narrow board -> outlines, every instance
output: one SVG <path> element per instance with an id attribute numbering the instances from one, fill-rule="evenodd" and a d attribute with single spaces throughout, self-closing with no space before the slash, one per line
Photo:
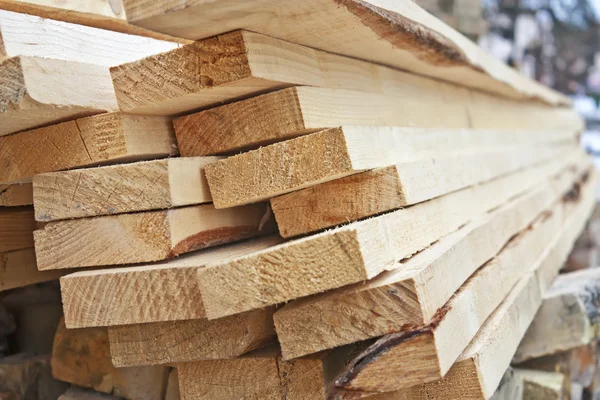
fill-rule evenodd
<path id="1" fill-rule="evenodd" d="M 425 201 L 456 190 L 490 180 L 551 158 L 555 158 L 573 149 L 571 145 L 540 149 L 534 152 L 528 149 L 486 152 L 446 157 L 442 156 L 410 163 L 405 163 L 368 171 L 289 193 L 270 200 L 280 233 L 284 237 L 291 237 L 321 230 Z"/>
<path id="2" fill-rule="evenodd" d="M 242 0 L 199 1 L 184 0 L 176 8 L 168 0 L 123 0 L 128 19 L 133 24 L 160 32 L 195 40 L 212 36 L 222 32 L 224 23 L 229 31 L 241 28 L 327 51 L 367 60 L 405 70 L 515 98 L 526 98 L 535 97 L 551 104 L 569 104 L 568 100 L 562 95 L 526 78 L 486 53 L 472 42 L 409 0 L 308 0 L 300 2 L 293 0 L 262 0 L 249 3 Z"/>
<path id="3" fill-rule="evenodd" d="M 12 207 L 29 205 L 33 205 L 33 188 L 31 183 L 18 183 L 11 185 L 4 185 L 0 184 L 0 207 Z"/>
<path id="4" fill-rule="evenodd" d="M 387 269 L 392 268 L 395 263 L 421 250 L 470 221 L 479 217 L 481 213 L 503 204 L 506 200 L 545 180 L 548 175 L 534 173 L 525 175 L 517 173 L 480 185 L 471 187 L 410 207 L 308 237 L 291 241 L 237 260 L 201 269 L 197 273 L 208 318 L 217 318 L 269 305 L 283 302 L 370 279 Z"/>
<path id="5" fill-rule="evenodd" d="M 538 103 L 518 102 L 436 81 L 417 75 L 396 71 L 397 80 L 385 86 L 385 93 L 368 93 L 335 88 L 303 87 L 293 87 L 228 104 L 178 118 L 173 121 L 182 156 L 196 156 L 238 152 L 326 129 L 345 125 L 374 126 L 396 126 L 455 129 L 467 128 L 476 129 L 517 129 L 582 131 L 582 120 L 573 110 L 566 108 L 552 108 Z"/>
<path id="6" fill-rule="evenodd" d="M 57 279 L 72 271 L 38 271 L 36 261 L 34 248 L 32 248 L 18 250 L 0 253 L 0 291 L 2 291 Z"/>
<path id="7" fill-rule="evenodd" d="M 572 141 L 573 134 L 563 131 L 533 131 L 525 133 L 521 131 L 426 129 L 391 127 L 355 127 L 334 128 L 278 143 L 221 160 L 206 167 L 206 174 L 215 206 L 219 208 L 231 207 L 265 200 L 287 193 L 372 169 L 440 157 L 458 156 L 489 151 L 524 149 L 568 141 Z"/>
<path id="8" fill-rule="evenodd" d="M 158 263 L 142 267 L 137 266 L 77 272 L 61 278 L 61 290 L 66 324 L 69 329 L 87 327 L 127 325 L 169 321 L 194 320 L 206 317 L 196 275 L 198 268 L 232 258 L 244 256 L 262 248 L 268 248 L 282 240 L 275 235 L 201 251 L 192 255 L 184 255 L 167 263 Z"/>
<path id="9" fill-rule="evenodd" d="M 188 252 L 244 239 L 273 231 L 274 227 L 270 217 L 270 211 L 267 205 L 261 204 L 227 210 L 217 210 L 210 204 L 174 209 L 61 221 L 48 223 L 41 229 L 34 232 L 36 253 L 39 270 L 44 270 L 127 264 L 157 261 L 172 258 Z"/>
<path id="10" fill-rule="evenodd" d="M 173 37 L 127 23 L 121 0 L 98 0 L 92 1 L 70 0 L 0 0 L 0 9 L 15 12 L 38 16 L 44 18 L 92 27 L 95 27 L 112 31 L 170 41 L 174 41 L 187 44 L 190 41 Z"/>
<path id="11" fill-rule="evenodd" d="M 486 395 L 473 398 L 489 398 L 493 394 L 517 347 L 541 303 L 541 294 L 538 279 L 540 271 L 557 271 L 565 260 L 572 244 L 571 237 L 580 233 L 569 231 L 568 227 L 586 220 L 590 213 L 596 184 L 588 182 L 582 185 L 582 196 L 574 201 L 567 195 L 552 210 L 553 214 L 513 239 L 498 256 L 475 274 L 440 312 L 438 322 L 418 331 L 410 338 L 405 334 L 389 335 L 381 339 L 349 364 L 345 373 L 336 380 L 340 399 L 346 395 L 365 395 L 374 392 L 402 389 L 406 399 L 425 398 L 436 387 L 455 393 L 474 389 Z M 476 317 L 471 308 L 482 310 L 482 304 L 489 304 L 500 286 L 511 288 L 513 282 L 521 280 L 519 286 L 530 288 L 524 291 L 537 297 L 537 304 L 531 306 L 531 301 L 513 301 L 519 307 L 531 307 L 529 313 L 518 309 L 511 318 L 516 318 L 516 324 L 498 320 L 504 312 L 494 313 L 490 321 L 485 314 Z M 452 372 L 451 367 L 457 357 L 458 361 L 453 368 L 468 359 L 466 363 L 487 370 L 468 374 L 459 373 L 457 379 L 471 380 L 471 383 L 457 384 L 455 380 L 444 382 Z M 444 366 L 440 355 L 454 353 L 458 350 L 456 358 Z M 396 377 L 405 367 L 410 371 L 402 381 L 389 379 L 389 373 Z M 480 287 L 480 294 L 470 290 L 486 280 L 495 283 Z M 414 373 L 420 370 L 421 375 L 410 384 L 405 380 L 418 377 Z M 439 394 L 440 398 L 466 398 L 443 394 Z M 491 352 L 493 356 L 480 356 L 480 351 Z M 503 261 L 510 261 L 509 253 L 516 256 L 507 266 Z M 492 343 L 506 341 L 505 345 L 488 345 Z M 399 358 L 401 348 L 409 351 Z M 461 298 L 466 301 L 465 306 L 460 306 Z M 417 361 L 412 349 L 420 355 Z M 574 203 L 576 207 L 567 207 L 568 203 Z M 437 364 L 429 370 L 427 364 Z M 506 265 L 501 271 L 495 267 Z M 435 382 L 443 377 L 442 384 Z M 463 313 L 457 316 L 460 307 Z M 373 373 L 377 370 L 381 371 L 379 375 Z M 419 386 L 418 380 L 426 385 Z M 466 340 L 465 347 L 460 345 Z M 410 359 L 413 365 L 406 363 Z M 482 380 L 473 382 L 473 378 Z"/>
<path id="12" fill-rule="evenodd" d="M 275 313 L 275 324 L 284 358 L 289 359 L 403 330 L 408 326 L 422 326 L 429 323 L 437 312 L 478 268 L 497 254 L 511 237 L 528 226 L 543 210 L 549 207 L 571 187 L 572 174 L 565 174 L 563 163 L 563 171 L 550 182 L 539 184 L 529 191 L 441 239 L 427 248 L 368 282 L 293 301 Z M 372 309 L 377 309 L 377 314 L 373 315 Z"/>
<path id="13" fill-rule="evenodd" d="M 4 151 L 0 152 L 0 183 L 31 181 L 34 175 L 44 173 L 106 163 L 113 163 L 167 157 L 179 154 L 171 123 L 168 118 L 158 117 L 135 116 L 118 113 L 105 113 L 0 137 L 0 146 Z"/>
<path id="14" fill-rule="evenodd" d="M 133 366 L 167 364 L 209 359 L 224 359 L 233 358 L 261 347 L 277 340 L 273 324 L 273 318 L 274 306 L 212 321 L 201 319 L 108 327 L 112 362 L 117 368 Z"/>
<path id="15" fill-rule="evenodd" d="M 143 37 L 115 32 L 52 20 L 30 15 L 1 10 L 0 6 L 0 60 L 18 56 L 39 57 L 101 65 L 108 67 L 137 60 L 155 54 L 172 50 L 181 46 L 180 44 Z"/>
<path id="16" fill-rule="evenodd" d="M 176 207 L 207 203 L 212 201 L 203 169 L 206 164 L 216 161 L 218 157 L 189 157 L 150 161 L 97 168 L 58 172 L 36 175 L 33 180 L 36 220 L 45 221 L 107 215 Z"/>
<path id="17" fill-rule="evenodd" d="M 18 207 L 0 208 L 0 253 L 16 250 L 30 248 L 34 247 L 33 236 L 33 232 L 35 228 L 35 222 L 33 208 L 25 206 L 23 207 Z"/>
<path id="18" fill-rule="evenodd" d="M 598 296 L 598 290 L 600 290 L 600 269 L 587 269 L 558 276 L 551 287 L 544 295 L 542 305 L 533 322 L 522 341 L 512 362 L 518 363 L 530 359 L 553 354 L 589 344 L 596 339 L 599 321 L 594 301 Z"/>
<path id="19" fill-rule="evenodd" d="M 49 124 L 108 111 L 116 111 L 118 108 L 107 67 L 35 57 L 14 57 L 0 62 L 0 118 L 3 122 L 0 128 L 0 136 Z"/>

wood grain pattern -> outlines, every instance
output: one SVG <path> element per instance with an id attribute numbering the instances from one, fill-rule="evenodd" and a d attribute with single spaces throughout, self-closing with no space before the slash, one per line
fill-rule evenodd
<path id="1" fill-rule="evenodd" d="M 299 2 L 292 0 L 262 0 L 249 3 L 242 0 L 222 0 L 218 1 L 186 0 L 178 2 L 177 7 L 170 1 L 134 0 L 123 0 L 128 20 L 137 25 L 161 32 L 195 40 L 220 34 L 225 23 L 228 30 L 245 29 L 330 52 L 367 60 L 401 69 L 514 98 L 536 98 L 552 104 L 569 104 L 564 96 L 528 79 L 489 55 L 469 40 L 409 0 L 310 0 Z"/>
<path id="2" fill-rule="evenodd" d="M 429 247 L 369 281 L 319 295 L 297 300 L 287 304 L 275 314 L 275 324 L 284 359 L 289 359 L 407 329 L 412 326 L 420 326 L 430 323 L 437 312 L 478 268 L 496 255 L 513 235 L 529 226 L 540 212 L 555 203 L 571 185 L 572 176 L 563 169 L 562 174 L 545 183 L 541 182 L 534 188 L 490 213 L 486 214 L 434 243 Z"/>
<path id="3" fill-rule="evenodd" d="M 261 238 L 210 249 L 186 255 L 170 261 L 151 265 L 84 271 L 65 276 L 61 280 L 61 287 L 65 320 L 68 328 L 127 325 L 155 322 L 189 320 L 198 319 L 206 317 L 196 275 L 198 269 L 217 262 L 249 254 L 255 251 L 270 247 L 282 240 L 277 236 L 269 236 Z"/>
<path id="4" fill-rule="evenodd" d="M 109 327 L 108 332 L 109 336 L 112 362 L 116 367 L 167 364 L 209 359 L 222 359 L 233 358 L 261 347 L 277 339 L 273 325 L 273 316 L 274 308 L 271 307 L 212 321 L 201 319 L 141 324 Z"/>
<path id="5" fill-rule="evenodd" d="M 203 171 L 205 165 L 219 159 L 216 157 L 192 157 L 188 158 L 175 158 L 87 169 L 51 173 L 36 175 L 33 182 L 36 217 L 37 221 L 51 221 L 63 219 L 88 217 L 186 206 L 211 202 L 211 198 Z"/>
<path id="6" fill-rule="evenodd" d="M 0 127 L 0 136 L 65 120 L 82 117 L 109 111 L 116 111 L 118 107 L 107 68 L 102 66 L 42 58 L 20 56 L 0 61 L 0 117 L 4 123 Z"/>
<path id="7" fill-rule="evenodd" d="M 270 201 L 278 226 L 280 234 L 285 238 L 313 232 L 425 201 L 468 186 L 478 184 L 558 156 L 572 150 L 572 145 L 540 149 L 534 152 L 530 150 L 511 150 L 499 152 L 485 152 L 447 157 L 442 156 L 415 162 L 399 164 L 389 167 L 380 168 L 338 179 L 273 198 Z"/>
<path id="8" fill-rule="evenodd" d="M 96 65 L 111 66 L 133 61 L 145 57 L 177 48 L 179 44 L 78 25 L 30 15 L 2 10 L 0 5 L 0 34 L 3 40 L 0 44 L 3 48 L 0 52 L 7 58 L 21 56 L 52 58 L 66 61 L 83 62 Z"/>
<path id="9" fill-rule="evenodd" d="M 27 286 L 37 283 L 49 281 L 57 279 L 72 271 L 38 271 L 36 261 L 34 248 L 32 248 L 18 250 L 0 253 L 0 291 Z"/>
<path id="10" fill-rule="evenodd" d="M 455 129 L 465 128 L 480 129 L 515 129 L 580 131 L 582 127 L 581 119 L 574 111 L 567 108 L 553 108 L 536 103 L 514 101 L 458 87 L 412 74 L 396 71 L 397 80 L 385 85 L 385 93 L 368 93 L 335 88 L 303 87 L 293 87 L 213 108 L 175 119 L 174 125 L 181 153 L 185 156 L 196 156 L 238 152 L 326 129 L 344 125 L 375 126 L 395 126 Z"/>
<path id="11" fill-rule="evenodd" d="M 0 137 L 0 182 L 8 183 L 17 181 L 22 182 L 30 182 L 33 176 L 37 174 L 99 164 L 157 158 L 177 155 L 177 147 L 175 137 L 169 119 L 161 117 L 132 116 L 119 113 L 106 113 Z"/>
<path id="12" fill-rule="evenodd" d="M 244 258 L 199 270 L 198 275 L 208 318 L 216 318 L 287 301 L 370 279 L 387 269 L 392 268 L 395 263 L 421 250 L 475 218 L 545 179 L 546 173 L 533 172 L 527 175 L 517 173 L 480 185 L 467 188 L 420 204 L 304 238 L 293 240 Z M 580 163 L 589 163 L 589 159 L 582 157 Z"/>
<path id="13" fill-rule="evenodd" d="M 422 129 L 391 127 L 345 127 L 326 129 L 320 132 L 274 144 L 227 158 L 207 166 L 205 170 L 214 203 L 217 208 L 225 208 L 264 200 L 280 195 L 368 170 L 398 164 L 425 160 L 431 158 L 455 156 L 488 151 L 527 149 L 537 144 L 537 148 L 547 144 L 572 140 L 572 135 L 564 131 L 558 132 L 540 131 L 524 133 L 519 131 Z"/>
<path id="14" fill-rule="evenodd" d="M 20 207 L 0 208 L 0 253 L 33 247 L 33 232 L 35 228 L 35 222 L 33 214 L 33 207 Z"/>
<path id="15" fill-rule="evenodd" d="M 274 224 L 269 220 L 270 212 L 267 205 L 261 204 L 227 210 L 217 210 L 210 204 L 147 212 L 52 222 L 47 224 L 41 229 L 34 232 L 38 269 L 43 270 L 86 267 L 159 261 L 175 257 L 188 252 L 244 239 L 274 231 Z"/>
<path id="16" fill-rule="evenodd" d="M 19 183 L 11 185 L 0 185 L 0 207 L 11 207 L 31 205 L 33 204 L 33 188 L 31 183 Z"/>

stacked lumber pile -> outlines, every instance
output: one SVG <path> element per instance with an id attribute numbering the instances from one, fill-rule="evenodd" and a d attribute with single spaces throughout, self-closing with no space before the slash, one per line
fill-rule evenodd
<path id="1" fill-rule="evenodd" d="M 596 171 L 576 143 L 583 124 L 563 96 L 525 78 L 483 53 L 478 47 L 409 1 L 339 0 L 184 1 L 179 7 L 167 1 L 123 0 L 127 20 L 141 28 L 185 39 L 179 44 L 112 32 L 76 25 L 5 11 L 9 34 L 11 21 L 31 19 L 57 30 L 30 53 L 26 41 L 2 32 L 7 56 L 0 111 L 0 182 L 10 190 L 30 185 L 34 209 L 29 208 L 28 244 L 35 243 L 35 274 L 59 274 L 64 316 L 54 338 L 51 366 L 54 378 L 94 391 L 131 399 L 349 399 L 490 398 L 495 392 L 529 326 L 595 205 Z M 92 397 L 96 392 L 72 390 L 64 399 Z M 70 54 L 71 40 L 85 49 Z M 116 35 L 109 52 L 102 49 Z"/>

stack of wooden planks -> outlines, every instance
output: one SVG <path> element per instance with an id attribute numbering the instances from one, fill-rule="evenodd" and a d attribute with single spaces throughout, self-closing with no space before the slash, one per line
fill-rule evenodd
<path id="1" fill-rule="evenodd" d="M 0 201 L 34 205 L 7 210 L 11 224 L 0 224 L 1 244 L 17 242 L 17 233 L 24 229 L 22 248 L 31 248 L 32 276 L 60 279 L 64 317 L 55 337 L 52 364 L 55 378 L 116 396 L 142 398 L 223 399 L 488 399 L 494 394 L 547 292 L 595 206 L 596 173 L 586 155 L 576 146 L 583 124 L 566 97 L 519 75 L 408 0 L 256 0 L 169 1 L 123 0 L 127 20 L 141 29 L 184 38 L 173 42 L 73 24 L 95 25 L 88 12 L 69 17 L 55 9 L 34 7 L 33 17 L 21 1 L 0 1 L 0 28 L 4 58 L 0 71 Z"/>

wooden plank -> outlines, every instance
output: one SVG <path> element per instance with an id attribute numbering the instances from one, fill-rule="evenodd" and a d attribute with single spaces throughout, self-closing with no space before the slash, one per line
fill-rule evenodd
<path id="1" fill-rule="evenodd" d="M 196 275 L 198 268 L 220 261 L 245 255 L 262 248 L 267 248 L 281 241 L 279 237 L 275 235 L 201 251 L 195 254 L 182 256 L 167 263 L 159 263 L 142 267 L 137 266 L 77 272 L 61 278 L 61 288 L 65 321 L 68 328 L 126 325 L 168 321 L 192 320 L 206 317 Z"/>
<path id="2" fill-rule="evenodd" d="M 162 117 L 131 116 L 119 113 L 106 113 L 0 137 L 0 166 L 0 182 L 31 181 L 32 177 L 37 174 L 105 163 L 113 163 L 165 157 L 177 155 L 177 146 L 170 120 Z"/>
<path id="3" fill-rule="evenodd" d="M 469 40 L 410 1 L 376 0 L 311 0 L 299 2 L 292 0 L 262 0 L 249 3 L 242 0 L 199 1 L 187 0 L 181 2 L 176 6 L 165 0 L 159 2 L 150 0 L 123 0 L 129 21 L 137 25 L 161 32 L 196 40 L 218 34 L 224 30 L 245 29 L 331 52 L 367 60 L 424 75 L 515 98 L 535 97 L 552 104 L 568 103 L 565 97 L 526 78 L 486 53 Z"/>
<path id="4" fill-rule="evenodd" d="M 121 367 L 168 364 L 208 359 L 223 359 L 234 358 L 277 340 L 273 324 L 274 307 L 270 307 L 212 321 L 204 319 L 140 324 L 108 327 L 112 362 L 115 367 Z"/>
<path id="5" fill-rule="evenodd" d="M 573 146 L 564 146 L 540 149 L 532 154 L 531 149 L 487 152 L 447 157 L 442 156 L 415 162 L 398 164 L 353 175 L 276 197 L 270 200 L 280 233 L 284 237 L 291 237 L 321 230 L 428 200 L 466 187 L 484 182 L 568 152 Z"/>
<path id="6" fill-rule="evenodd" d="M 35 228 L 35 223 L 32 207 L 12 207 L 8 208 L 0 208 L 0 253 L 33 247 L 33 232 Z"/>
<path id="7" fill-rule="evenodd" d="M 542 253 L 525 275 L 502 303 L 485 322 L 477 334 L 443 379 L 394 392 L 380 399 L 397 400 L 409 400 L 428 399 L 432 396 L 445 399 L 489 399 L 496 389 L 518 346 L 541 303 L 539 276 L 544 276 L 543 271 L 556 273 L 568 255 L 574 241 L 573 236 L 577 237 L 581 231 L 573 232 L 571 227 L 582 225 L 589 217 L 595 202 L 595 184 L 588 184 L 583 189 L 581 199 L 574 202 L 572 198 L 563 199 L 563 208 L 569 215 L 564 224 L 547 244 Z M 352 395 L 366 395 L 370 392 L 342 391 L 337 392 L 338 398 L 352 398 Z M 340 376 L 336 381 L 343 388 L 344 376 Z"/>
<path id="8" fill-rule="evenodd" d="M 274 226 L 268 205 L 260 204 L 227 210 L 217 210 L 210 204 L 155 211 L 52 222 L 47 224 L 41 229 L 34 232 L 36 253 L 39 270 L 74 268 L 158 261 L 175 257 L 188 252 L 240 240 L 274 231 Z"/>
<path id="9" fill-rule="evenodd" d="M 42 221 L 98 216 L 176 207 L 207 203 L 212 201 L 203 170 L 205 165 L 219 159 L 215 157 L 191 157 L 189 158 L 174 158 L 97 168 L 58 172 L 36 175 L 34 179 L 34 192 L 36 219 Z"/>
<path id="10" fill-rule="evenodd" d="M 544 296 L 542 305 L 519 347 L 514 358 L 514 362 L 522 362 L 526 360 L 552 354 L 588 344 L 596 338 L 598 330 L 598 318 L 595 303 L 600 285 L 600 269 L 588 269 L 567 274 L 559 275 L 550 288 Z"/>
<path id="11" fill-rule="evenodd" d="M 92 1 L 70 0 L 0 0 L 0 9 L 42 17 L 86 26 L 95 27 L 112 31 L 183 43 L 190 43 L 186 40 L 177 38 L 132 25 L 127 23 L 121 0 L 96 0 Z"/>
<path id="12" fill-rule="evenodd" d="M 431 322 L 438 310 L 444 306 L 454 294 L 475 271 L 498 253 L 512 236 L 529 226 L 539 214 L 548 208 L 572 186 L 571 175 L 563 176 L 562 181 L 558 176 L 553 183 L 543 183 L 490 213 L 484 215 L 438 241 L 429 247 L 369 281 L 319 295 L 297 300 L 287 304 L 275 313 L 275 324 L 284 359 L 289 359 L 403 330 L 410 326 L 422 326 Z"/>
<path id="13" fill-rule="evenodd" d="M 0 291 L 26 286 L 37 283 L 49 281 L 57 279 L 72 271 L 38 271 L 36 261 L 34 248 L 29 248 L 7 252 L 0 253 Z"/>
<path id="14" fill-rule="evenodd" d="M 12 207 L 29 205 L 33 205 L 33 188 L 31 183 L 27 183 L 23 184 L 19 183 L 18 184 L 8 185 L 0 185 L 0 207 Z"/>
<path id="15" fill-rule="evenodd" d="M 102 66 L 33 57 L 14 57 L 0 62 L 0 117 L 3 122 L 0 128 L 0 136 L 44 125 L 118 109 L 108 70 Z"/>
<path id="16" fill-rule="evenodd" d="M 534 173 L 526 175 L 517 173 L 480 185 L 467 188 L 433 200 L 366 220 L 354 223 L 312 236 L 291 241 L 240 259 L 211 266 L 198 271 L 198 275 L 206 312 L 209 318 L 216 318 L 283 302 L 370 279 L 393 266 L 397 262 L 423 249 L 486 211 L 502 204 L 508 199 L 545 180 L 548 175 L 542 172 L 541 176 Z M 584 164 L 588 162 L 584 156 L 579 162 Z M 572 171 L 572 179 L 577 175 Z"/>
<path id="17" fill-rule="evenodd" d="M 0 10 L 0 60 L 17 56 L 40 57 L 79 62 L 84 61 L 90 64 L 102 65 L 107 67 L 137 60 L 155 54 L 172 50 L 181 46 L 180 44 L 143 37 L 115 32 L 52 20 L 25 14 Z"/>
<path id="18" fill-rule="evenodd" d="M 537 103 L 517 102 L 435 81 L 419 76 L 397 71 L 398 82 L 385 88 L 385 93 L 368 93 L 335 88 L 303 87 L 292 87 L 177 118 L 173 121 L 181 153 L 185 156 L 196 156 L 238 152 L 326 129 L 345 125 L 374 126 L 395 126 L 454 129 L 466 128 L 477 129 L 517 129 L 582 131 L 582 120 L 573 110 L 566 108 L 553 109 Z"/>
<path id="19" fill-rule="evenodd" d="M 355 127 L 334 128 L 275 144 L 227 158 L 207 166 L 205 170 L 214 203 L 217 208 L 225 208 L 264 200 L 287 193 L 372 169 L 438 157 L 442 154 L 447 157 L 494 150 L 514 150 L 534 145 L 539 146 L 571 140 L 572 135 L 564 131 L 558 132 L 540 131 L 524 133 L 520 131 L 420 129 L 393 127 Z"/>
<path id="20" fill-rule="evenodd" d="M 115 368 L 111 363 L 108 335 L 106 329 L 101 328 L 71 329 L 66 328 L 63 319 L 58 326 L 54 339 L 51 362 L 53 376 L 57 379 L 101 392 L 131 398 L 162 400 L 166 387 L 168 376 L 168 368 L 161 366 L 153 366 L 122 368 Z"/>

